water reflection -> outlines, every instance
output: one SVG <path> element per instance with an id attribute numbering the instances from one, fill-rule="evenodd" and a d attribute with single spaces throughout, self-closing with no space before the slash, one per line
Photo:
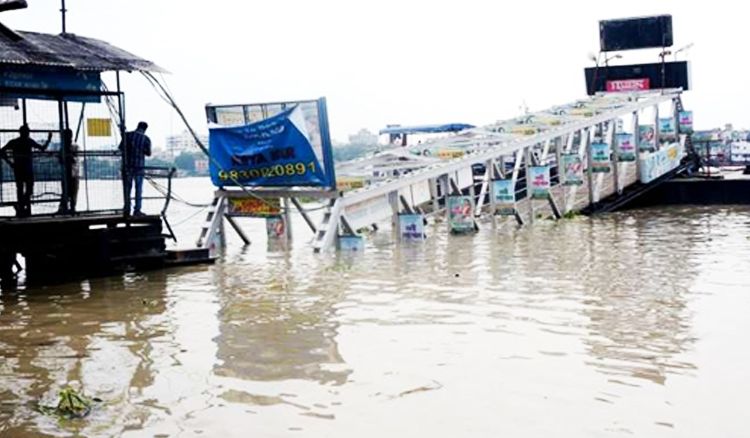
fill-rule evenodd
<path id="1" fill-rule="evenodd" d="M 3 403 L 0 407 L 0 430 L 10 436 L 23 436 L 31 423 L 43 434 L 57 435 L 60 431 L 57 422 L 34 412 L 37 402 L 54 404 L 57 390 L 68 384 L 107 400 L 123 400 L 153 383 L 151 339 L 165 335 L 158 318 L 165 310 L 164 284 L 166 275 L 163 271 L 143 275 L 129 275 L 119 278 L 98 279 L 79 283 L 0 295 L 0 300 L 3 310 L 0 319 L 3 364 L 0 368 L 0 392 Z M 94 430 L 89 424 L 71 422 L 66 427 L 69 432 L 85 435 L 95 430 L 99 433 L 110 428 L 118 429 L 124 418 L 139 418 L 136 424 L 142 426 L 147 417 L 147 412 L 138 413 L 133 410 L 105 409 L 96 414 Z"/>
<path id="2" fill-rule="evenodd" d="M 710 338 L 712 331 L 740 298 L 706 304 L 706 300 L 727 295 L 744 298 L 744 279 L 732 275 L 750 270 L 750 241 L 741 234 L 750 217 L 747 209 L 710 210 L 691 208 L 636 211 L 602 217 L 538 222 L 531 228 L 494 230 L 486 223 L 476 236 L 448 236 L 443 223 L 430 229 L 427 242 L 395 244 L 387 227 L 369 238 L 364 254 L 313 255 L 303 241 L 280 248 L 257 244 L 240 250 L 234 245 L 218 265 L 126 276 L 0 295 L 0 436 L 286 436 L 304 433 L 309 436 L 398 435 L 406 426 L 425 436 L 524 436 L 626 434 L 654 436 L 672 428 L 683 437 L 696 417 L 671 408 L 693 403 L 693 412 L 704 412 L 711 403 L 691 396 L 698 386 L 713 387 L 723 374 L 709 365 L 733 358 L 739 369 L 747 369 L 750 359 L 737 352 L 749 323 L 739 316 L 721 341 Z M 33 404 L 41 398 L 52 398 L 56 389 L 66 382 L 75 382 L 106 403 L 85 421 L 60 424 L 33 411 Z M 738 389 L 748 390 L 746 376 L 739 370 L 732 375 Z"/>
<path id="3" fill-rule="evenodd" d="M 674 214 L 667 216 L 649 211 L 636 214 L 611 216 L 608 222 L 598 220 L 593 222 L 586 240 L 588 247 L 586 255 L 597 258 L 597 265 L 583 275 L 581 279 L 587 292 L 585 314 L 590 318 L 590 336 L 584 339 L 592 359 L 587 362 L 609 377 L 611 382 L 636 385 L 641 378 L 664 386 L 669 374 L 687 374 L 696 367 L 679 356 L 690 349 L 694 340 L 691 331 L 691 313 L 688 307 L 690 286 L 695 279 L 696 271 L 690 262 L 692 239 L 677 238 L 664 230 L 678 228 L 689 237 L 698 234 L 692 228 L 691 221 Z"/>
<path id="4" fill-rule="evenodd" d="M 238 271 L 234 269 L 226 271 L 221 267 L 217 267 L 215 279 L 220 291 L 219 336 L 213 340 L 218 344 L 217 362 L 213 369 L 218 376 L 263 381 L 302 379 L 340 385 L 346 381 L 349 371 L 339 366 L 344 363 L 335 340 L 338 325 L 335 321 L 335 307 L 346 287 L 346 280 L 332 283 L 330 270 L 335 264 L 318 271 L 308 266 L 295 266 L 287 252 L 270 255 L 263 267 Z"/>

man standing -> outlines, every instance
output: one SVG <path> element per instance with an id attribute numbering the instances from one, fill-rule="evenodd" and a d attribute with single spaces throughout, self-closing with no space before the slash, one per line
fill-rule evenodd
<path id="1" fill-rule="evenodd" d="M 12 166 L 14 171 L 17 193 L 17 201 L 16 212 L 18 217 L 27 217 L 31 215 L 31 200 L 33 193 L 34 178 L 32 149 L 45 150 L 51 141 L 52 133 L 49 133 L 46 141 L 44 145 L 40 145 L 30 137 L 30 128 L 25 124 L 19 128 L 19 137 L 8 142 L 0 151 L 0 156 L 6 159 L 8 150 L 12 153 Z"/>
<path id="2" fill-rule="evenodd" d="M 135 131 L 126 133 L 125 139 L 121 144 L 119 148 L 123 155 L 125 170 L 124 180 L 125 190 L 124 210 L 126 215 L 130 215 L 131 195 L 133 184 L 135 185 L 135 204 L 132 212 L 133 216 L 144 216 L 141 210 L 142 206 L 142 193 L 145 165 L 145 157 L 151 155 L 151 142 L 148 136 L 144 135 L 148 127 L 147 122 L 139 122 Z"/>
<path id="3" fill-rule="evenodd" d="M 80 173 L 79 172 L 78 151 L 79 149 L 77 144 L 73 142 L 73 132 L 69 129 L 64 129 L 63 134 L 62 150 L 58 159 L 63 167 L 63 175 L 67 190 L 67 197 L 62 197 L 58 213 L 68 213 L 73 214 L 76 212 L 76 208 L 79 186 Z"/>

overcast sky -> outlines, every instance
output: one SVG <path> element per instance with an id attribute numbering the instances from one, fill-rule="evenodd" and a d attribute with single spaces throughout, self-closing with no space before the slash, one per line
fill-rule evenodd
<path id="1" fill-rule="evenodd" d="M 172 73 L 164 76 L 178 102 L 199 131 L 207 131 L 203 108 L 206 103 L 242 103 L 327 97 L 333 138 L 342 141 L 362 127 L 375 131 L 390 123 L 408 124 L 458 122 L 481 124 L 514 117 L 524 102 L 533 111 L 585 97 L 583 67 L 594 64 L 586 56 L 598 50 L 598 20 L 667 13 L 673 15 L 675 49 L 694 42 L 694 47 L 679 56 L 692 61 L 693 87 L 683 101 L 694 111 L 697 128 L 708 128 L 729 123 L 749 127 L 747 101 L 750 94 L 746 27 L 748 19 L 744 2 L 728 1 L 697 2 L 664 0 L 592 1 L 527 0 L 515 2 L 463 0 L 459 1 L 361 0 L 336 1 L 152 0 L 68 0 L 68 32 L 103 39 L 133 53 L 153 61 Z M 183 131 L 178 119 L 138 74 L 125 75 L 128 130 L 140 119 L 150 122 L 150 133 L 156 144 L 163 144 L 165 134 Z M 59 33 L 61 29 L 58 0 L 28 0 L 29 9 L 0 13 L 0 21 L 14 29 Z M 658 61 L 658 50 L 625 52 L 619 63 Z"/>

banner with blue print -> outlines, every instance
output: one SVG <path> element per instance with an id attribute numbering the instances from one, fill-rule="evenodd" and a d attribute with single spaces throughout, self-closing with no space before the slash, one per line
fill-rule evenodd
<path id="1" fill-rule="evenodd" d="M 298 105 L 273 116 L 254 123 L 236 126 L 214 126 L 209 129 L 210 154 L 212 158 L 210 165 L 210 174 L 214 185 L 219 186 L 329 186 L 329 180 L 313 150 L 306 127 L 305 120 Z"/>
<path id="2" fill-rule="evenodd" d="M 511 179 L 501 179 L 499 180 L 494 180 L 492 186 L 492 195 L 494 198 L 496 212 L 502 215 L 513 215 L 515 211 L 516 196 L 515 195 L 515 182 Z"/>

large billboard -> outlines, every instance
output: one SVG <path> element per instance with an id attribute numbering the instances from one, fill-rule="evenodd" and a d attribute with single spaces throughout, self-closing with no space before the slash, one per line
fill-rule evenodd
<path id="1" fill-rule="evenodd" d="M 213 183 L 218 187 L 231 186 L 272 187 L 309 186 L 335 189 L 335 177 L 325 97 L 317 100 L 235 105 L 207 105 L 206 110 L 209 126 L 209 148 L 211 156 L 210 172 Z"/>

